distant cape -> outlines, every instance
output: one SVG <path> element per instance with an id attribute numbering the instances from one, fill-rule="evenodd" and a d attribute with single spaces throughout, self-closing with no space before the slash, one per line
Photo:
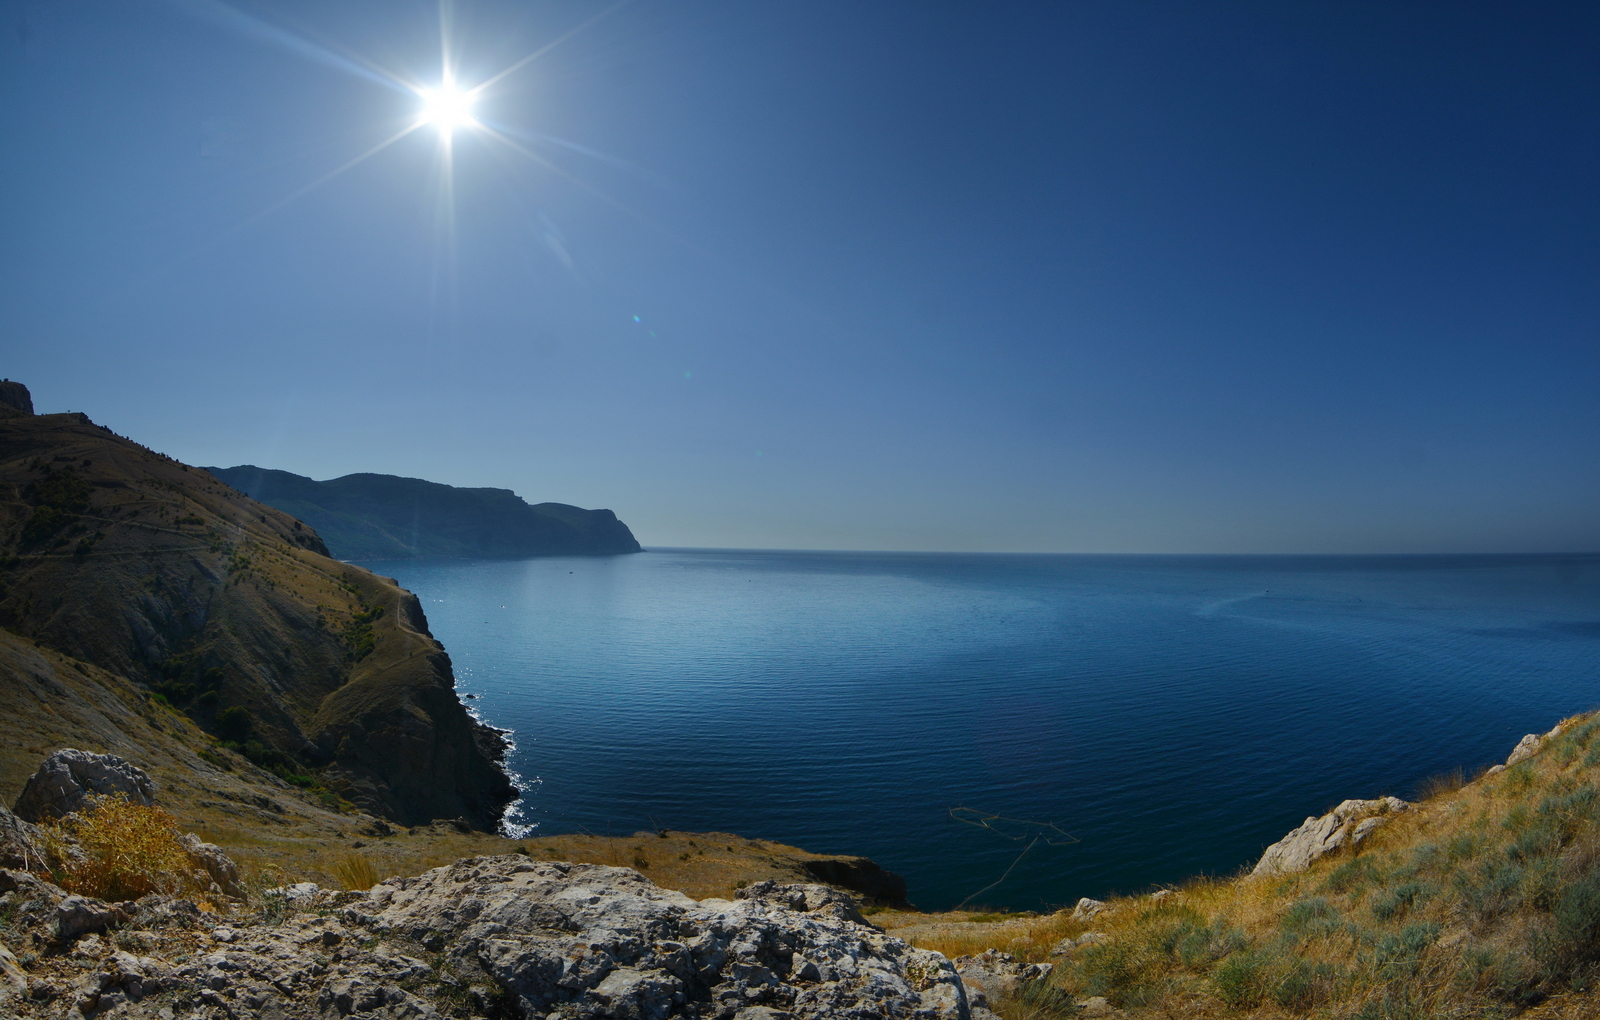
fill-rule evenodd
<path id="1" fill-rule="evenodd" d="M 515 558 L 558 555 L 608 555 L 643 551 L 630 530 L 610 509 L 589 510 L 554 502 L 530 505 L 510 490 L 493 488 L 460 488 L 419 479 L 361 472 L 321 482 L 285 471 L 243 466 L 204 469 L 236 490 L 299 519 L 314 528 L 336 558 L 356 560 L 437 557 L 480 558 Z"/>

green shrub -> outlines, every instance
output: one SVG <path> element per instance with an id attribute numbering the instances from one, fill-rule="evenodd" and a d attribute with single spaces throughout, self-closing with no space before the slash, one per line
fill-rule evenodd
<path id="1" fill-rule="evenodd" d="M 1592 872 L 1583 875 L 1566 887 L 1554 903 L 1552 911 L 1554 925 L 1550 955 L 1565 965 L 1589 961 L 1600 957 L 1600 874 Z"/>
<path id="2" fill-rule="evenodd" d="M 1355 892 L 1379 877 L 1378 870 L 1367 857 L 1356 857 L 1343 862 L 1333 870 L 1323 884 L 1323 890 L 1341 894 Z"/>
<path id="3" fill-rule="evenodd" d="M 1282 920 L 1282 927 L 1287 931 L 1297 932 L 1312 928 L 1325 928 L 1330 920 L 1336 928 L 1339 920 L 1339 913 L 1325 897 L 1313 897 L 1300 900 L 1291 905 L 1285 913 Z"/>
<path id="4" fill-rule="evenodd" d="M 1188 933 L 1175 947 L 1174 955 L 1178 962 L 1187 967 L 1194 968 L 1203 967 L 1243 949 L 1248 945 L 1248 940 L 1240 930 L 1226 926 L 1223 919 L 1218 919 L 1214 926 L 1197 928 Z"/>
<path id="5" fill-rule="evenodd" d="M 1334 997 L 1343 978 L 1342 972 L 1330 963 L 1302 960 L 1294 961 L 1272 989 L 1272 998 L 1279 1006 L 1299 1011 L 1305 1011 L 1329 1001 Z"/>
<path id="6" fill-rule="evenodd" d="M 1230 1006 L 1237 1009 L 1253 1008 L 1261 1003 L 1265 994 L 1264 960 L 1253 950 L 1233 954 L 1214 970 L 1212 980 L 1219 997 Z"/>
<path id="7" fill-rule="evenodd" d="M 1481 851 L 1484 845 L 1484 839 L 1476 833 L 1468 832 L 1460 834 L 1453 838 L 1446 844 L 1445 851 L 1451 863 L 1458 865 L 1463 862 L 1470 861 Z"/>
<path id="8" fill-rule="evenodd" d="M 228 741 L 244 741 L 253 730 L 254 720 L 253 712 L 242 706 L 233 706 L 218 712 L 215 718 L 215 725 L 219 736 Z"/>
<path id="9" fill-rule="evenodd" d="M 1139 975 L 1139 964 L 1134 947 L 1126 939 L 1095 943 L 1079 952 L 1075 961 L 1080 975 L 1086 982 L 1089 995 L 1100 995 L 1119 998 L 1121 992 L 1137 982 Z"/>
<path id="10" fill-rule="evenodd" d="M 1441 929 L 1439 924 L 1428 922 L 1410 924 L 1399 933 L 1385 935 L 1379 939 L 1373 957 L 1373 962 L 1379 975 L 1386 980 L 1404 980 L 1413 977 L 1421 965 L 1422 957 L 1437 939 Z"/>
<path id="11" fill-rule="evenodd" d="M 1432 882 L 1407 882 L 1395 887 L 1377 897 L 1373 902 L 1371 909 L 1374 917 L 1382 921 L 1388 921 L 1410 910 L 1417 901 L 1426 899 L 1437 893 L 1437 888 Z"/>
<path id="12" fill-rule="evenodd" d="M 1462 907 L 1477 923 L 1487 923 L 1505 914 L 1520 904 L 1522 886 L 1527 875 L 1527 867 L 1515 861 L 1504 859 L 1484 861 L 1474 873 L 1467 871 L 1458 872 L 1454 880 Z"/>

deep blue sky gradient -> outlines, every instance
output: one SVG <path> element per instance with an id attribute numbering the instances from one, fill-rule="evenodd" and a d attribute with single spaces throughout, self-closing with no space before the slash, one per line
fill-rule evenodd
<path id="1" fill-rule="evenodd" d="M 41 410 L 75 410 L 193 464 L 255 463 L 320 477 L 376 470 L 617 510 L 647 546 L 1198 552 L 1589 551 L 1600 549 L 1600 6 L 1577 3 L 861 3 L 636 0 L 601 19 L 485 93 L 479 115 L 558 170 L 469 131 L 455 139 L 453 242 L 444 212 L 437 132 L 425 128 L 288 203 L 280 202 L 413 121 L 418 99 L 361 72 L 351 54 L 423 82 L 439 77 L 439 9 L 421 1 L 7 0 L 0 13 L 0 374 L 28 382 Z M 474 0 L 450 8 L 462 82 L 473 85 L 607 8 L 595 3 Z"/>

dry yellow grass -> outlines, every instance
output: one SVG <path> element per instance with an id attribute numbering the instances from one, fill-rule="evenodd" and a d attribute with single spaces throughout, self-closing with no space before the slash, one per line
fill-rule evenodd
<path id="1" fill-rule="evenodd" d="M 379 882 L 380 876 L 374 864 L 361 854 L 351 854 L 344 857 L 334 864 L 332 869 L 334 874 L 346 890 L 355 891 L 367 891 Z"/>
<path id="2" fill-rule="evenodd" d="M 62 821 L 41 826 L 46 849 L 52 858 L 52 875 L 69 891 L 113 901 L 135 899 L 156 891 L 174 892 L 194 885 L 192 859 L 178 839 L 177 821 L 166 810 L 132 803 L 120 797 L 95 797 L 85 810 Z"/>

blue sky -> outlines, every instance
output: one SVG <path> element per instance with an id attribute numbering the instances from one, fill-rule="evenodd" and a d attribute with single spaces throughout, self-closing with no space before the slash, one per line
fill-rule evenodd
<path id="1" fill-rule="evenodd" d="M 441 76 L 440 11 L 434 3 L 9 0 L 0 4 L 0 374 L 29 383 L 40 410 L 75 410 L 191 464 L 257 463 L 322 478 L 373 470 L 616 510 L 646 545 L 1014 551 L 1327 552 L 1600 551 L 1600 159 L 1600 7 L 1574 3 L 1069 3 L 457 2 L 445 10 L 460 83 L 471 87 L 555 41 L 557 45 L 483 91 L 473 113 L 488 128 L 455 131 L 447 174 L 438 129 L 426 125 L 326 181 L 326 175 L 416 122 L 422 100 L 383 75 L 432 86 Z"/>

